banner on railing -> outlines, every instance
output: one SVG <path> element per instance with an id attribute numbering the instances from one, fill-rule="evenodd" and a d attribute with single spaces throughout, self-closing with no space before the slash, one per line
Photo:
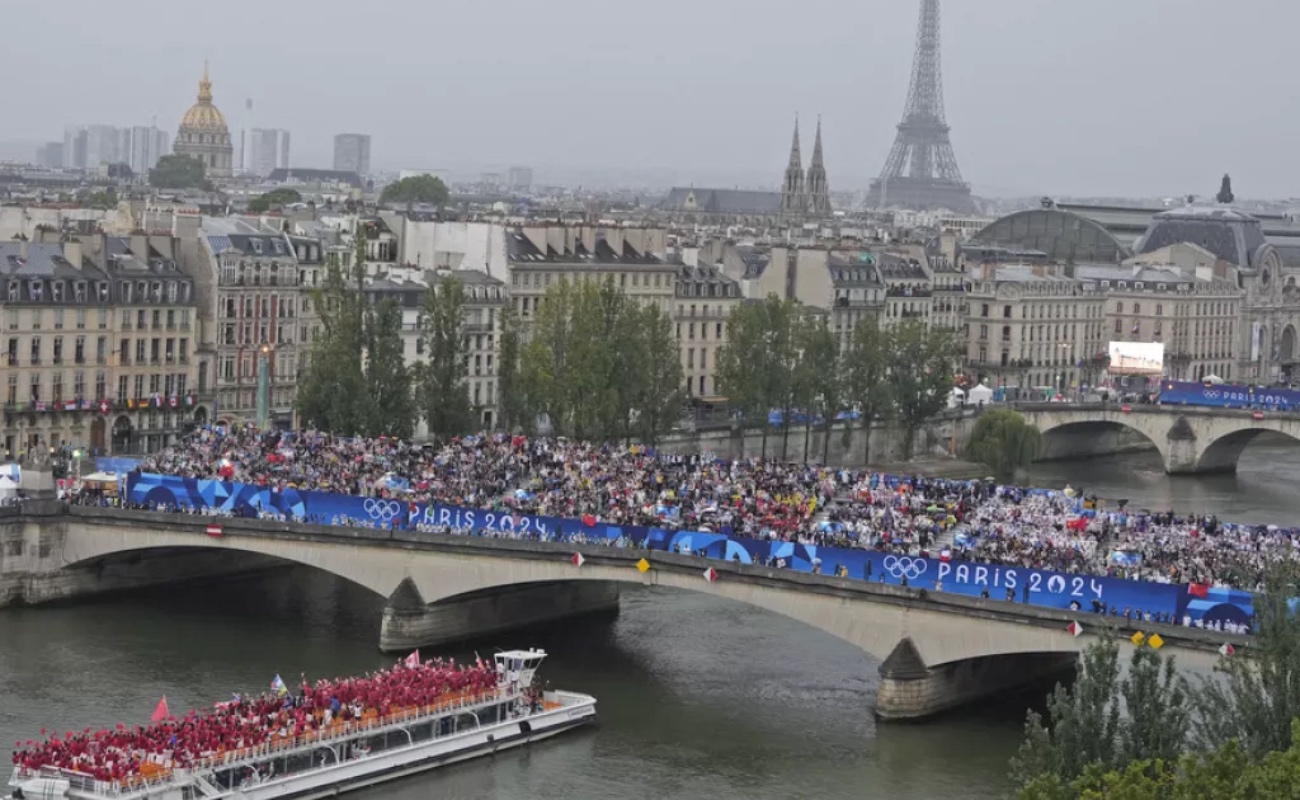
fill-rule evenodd
<path id="1" fill-rule="evenodd" d="M 436 504 L 412 503 L 397 498 L 367 498 L 312 491 L 274 490 L 262 486 L 134 472 L 128 477 L 127 498 L 132 503 L 212 510 L 234 516 L 255 517 L 267 510 L 294 520 L 330 525 L 360 525 L 382 529 L 411 529 L 439 526 L 509 537 L 676 552 L 744 564 L 752 564 L 933 591 L 996 599 L 1139 620 L 1159 614 L 1171 622 L 1191 621 L 1248 623 L 1253 612 L 1250 593 L 1217 589 L 1202 597 L 1185 584 L 1167 584 L 1091 575 L 1077 575 L 1042 569 L 966 562 L 962 560 L 897 554 L 865 549 L 808 545 L 776 540 L 760 540 L 721 533 L 611 524 L 589 518 L 578 520 Z"/>

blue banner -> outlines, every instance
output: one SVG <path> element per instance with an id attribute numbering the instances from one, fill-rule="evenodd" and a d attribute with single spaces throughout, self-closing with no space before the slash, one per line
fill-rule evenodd
<path id="1" fill-rule="evenodd" d="M 394 498 L 366 498 L 311 491 L 271 490 L 261 486 L 133 472 L 127 480 L 127 498 L 131 503 L 211 509 L 234 516 L 255 517 L 267 510 L 300 521 L 331 525 L 348 524 L 379 528 L 413 529 L 443 526 L 463 531 L 578 544 L 596 544 L 691 554 L 707 558 L 839 577 L 1055 608 L 1139 619 L 1158 614 L 1169 622 L 1191 621 L 1249 623 L 1253 610 L 1250 593 L 1216 588 L 1197 597 L 1186 584 L 1169 584 L 931 557 L 903 555 L 859 548 L 823 547 L 776 540 L 763 540 L 705 531 L 687 531 L 558 518 L 436 504 L 414 503 Z"/>
<path id="2" fill-rule="evenodd" d="M 1159 400 L 1161 404 L 1187 405 L 1228 408 L 1257 408 L 1267 410 L 1289 411 L 1300 407 L 1300 391 L 1287 388 L 1223 384 L 1207 384 L 1199 382 L 1173 381 L 1161 381 Z"/>

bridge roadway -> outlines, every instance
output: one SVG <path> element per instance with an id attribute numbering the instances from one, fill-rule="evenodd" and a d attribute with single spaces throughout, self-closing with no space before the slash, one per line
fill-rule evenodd
<path id="1" fill-rule="evenodd" d="M 221 537 L 204 535 L 209 517 L 47 504 L 0 512 L 0 600 L 31 604 L 74 599 L 102 592 L 221 576 L 286 563 L 304 564 L 341 576 L 388 599 L 381 627 L 381 650 L 395 652 L 489 636 L 507 642 L 504 632 L 584 613 L 617 610 L 618 585 L 635 584 L 698 591 L 767 609 L 810 624 L 853 644 L 881 662 L 875 711 L 883 719 L 918 719 L 1003 691 L 1052 682 L 1074 667 L 1079 650 L 1104 628 L 1102 618 L 1040 607 L 668 553 L 592 545 L 575 547 L 586 558 L 582 567 L 573 564 L 574 544 L 397 532 L 244 519 L 223 519 Z M 1143 623 L 1142 631 L 1158 634 L 1187 661 L 1209 667 L 1223 642 L 1242 638 L 1184 627 Z M 1071 620 L 1081 621 L 1086 635 L 1074 638 L 1065 629 Z M 642 574 L 635 564 L 644 557 L 652 567 Z M 716 581 L 705 580 L 704 570 L 716 569 Z M 1126 638 L 1133 630 L 1124 626 L 1117 631 Z"/>
<path id="2" fill-rule="evenodd" d="M 1235 471 L 1240 455 L 1249 444 L 1260 436 L 1270 433 L 1300 440 L 1300 414 L 1175 405 L 1044 403 L 1017 403 L 1013 407 L 1043 434 L 1043 446 L 1040 457 L 1045 460 L 1060 460 L 1101 455 L 1144 446 L 1154 447 L 1159 453 L 1167 474 L 1193 474 Z"/>

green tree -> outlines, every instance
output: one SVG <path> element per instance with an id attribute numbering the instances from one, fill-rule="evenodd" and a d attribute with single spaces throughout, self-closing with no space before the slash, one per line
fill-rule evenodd
<path id="1" fill-rule="evenodd" d="M 766 458 L 770 430 L 769 415 L 772 410 L 782 410 L 782 426 L 787 448 L 790 419 L 795 403 L 794 371 L 797 358 L 795 330 L 798 308 L 796 303 L 770 294 L 762 302 L 743 304 L 733 311 L 728 322 L 728 342 L 719 350 L 717 363 L 719 388 L 744 415 L 747 426 L 760 425 L 762 430 L 762 457 Z"/>
<path id="2" fill-rule="evenodd" d="M 302 198 L 300 193 L 295 189 L 287 187 L 281 187 L 253 198 L 248 205 L 248 211 L 255 213 L 262 213 L 294 203 L 301 202 Z"/>
<path id="3" fill-rule="evenodd" d="M 889 370 L 897 413 L 904 433 L 903 460 L 910 460 L 913 455 L 916 433 L 925 422 L 945 407 L 953 384 L 953 365 L 955 346 L 952 334 L 947 330 L 927 327 L 921 321 L 910 319 L 901 323 L 892 331 Z"/>
<path id="4" fill-rule="evenodd" d="M 681 417 L 685 394 L 683 389 L 684 377 L 681 366 L 679 345 L 674 334 L 673 321 L 656 305 L 647 303 L 632 311 L 636 320 L 635 334 L 644 357 L 638 369 L 637 390 L 631 407 L 636 411 L 634 430 L 636 437 L 646 443 L 655 444 L 674 427 Z"/>
<path id="5" fill-rule="evenodd" d="M 881 328 L 873 316 L 858 321 L 848 348 L 843 357 L 844 391 L 846 403 L 858 411 L 858 427 L 863 433 L 863 465 L 870 464 L 870 440 L 873 421 L 888 418 L 894 411 L 892 386 L 888 377 L 892 344 L 889 332 Z M 851 422 L 846 422 L 843 443 L 847 446 L 853 434 L 854 427 Z"/>
<path id="6" fill-rule="evenodd" d="M 498 355 L 499 426 L 508 433 L 520 427 L 530 434 L 536 419 L 529 421 L 527 417 L 528 400 L 525 396 L 520 370 L 521 350 L 522 346 L 518 324 L 510 306 L 506 305 L 502 311 L 500 348 Z"/>
<path id="7" fill-rule="evenodd" d="M 152 187 L 165 189 L 209 189 L 204 163 L 200 159 L 178 154 L 169 154 L 160 157 L 155 167 L 149 170 L 149 182 Z"/>
<path id="8" fill-rule="evenodd" d="M 476 421 L 466 382 L 468 350 L 465 328 L 465 290 L 463 282 L 453 275 L 442 279 L 426 291 L 420 321 L 422 347 L 427 358 L 420 370 L 418 408 L 426 421 L 430 434 L 441 440 L 472 432 Z"/>
<path id="9" fill-rule="evenodd" d="M 1109 633 L 1084 651 L 1079 678 L 1070 688 L 1058 686 L 1049 700 L 1047 725 L 1035 711 L 1027 714 L 1025 740 L 1017 757 L 1012 761 L 1012 776 L 1020 787 L 1053 785 L 1044 776 L 1058 777 L 1061 787 L 1097 768 L 1103 771 L 1120 769 L 1132 761 L 1175 761 L 1185 750 L 1191 715 L 1190 691 L 1185 679 L 1177 671 L 1174 660 L 1149 647 L 1136 647 L 1130 659 L 1126 676 L 1121 677 L 1117 642 Z M 1126 713 L 1121 717 L 1121 698 Z"/>
<path id="10" fill-rule="evenodd" d="M 409 439 L 413 433 L 417 413 L 414 406 L 411 372 L 405 364 L 401 306 L 394 300 L 388 299 L 367 305 L 365 319 L 365 351 L 364 376 L 367 389 L 366 421 L 362 432 L 369 436 L 385 436 Z"/>
<path id="11" fill-rule="evenodd" d="M 321 321 L 321 333 L 312 344 L 308 363 L 302 372 L 296 397 L 297 412 L 307 425 L 345 435 L 355 435 L 365 427 L 367 386 L 362 366 L 362 352 L 364 347 L 363 302 L 357 282 L 349 282 L 336 258 L 331 257 L 322 285 L 312 292 L 311 300 Z"/>
<path id="12" fill-rule="evenodd" d="M 1285 750 L 1294 745 L 1292 720 L 1300 717 L 1300 627 L 1287 599 L 1297 597 L 1297 568 L 1293 561 L 1273 565 L 1264 575 L 1263 592 L 1255 596 L 1252 643 L 1217 664 L 1215 677 L 1201 682 L 1196 696 L 1201 723 L 1198 727 L 1198 741 L 1204 748 L 1234 738 L 1251 754 Z"/>
<path id="13" fill-rule="evenodd" d="M 1035 427 L 1027 423 L 1022 415 L 1009 409 L 986 409 L 979 417 L 972 432 L 967 451 L 967 458 L 988 466 L 995 476 L 1004 479 L 1012 478 L 1016 469 L 1027 465 L 1038 455 L 1042 436 Z"/>
<path id="14" fill-rule="evenodd" d="M 803 461 L 808 462 L 810 441 L 814 415 L 821 416 L 824 435 L 822 458 L 823 463 L 827 461 L 830 436 L 836 417 L 842 409 L 840 364 L 838 340 L 830 328 L 828 315 L 821 314 L 806 314 L 799 318 L 796 330 L 796 350 L 798 354 L 795 369 L 795 382 L 798 387 L 798 405 L 809 418 L 805 428 Z"/>
<path id="15" fill-rule="evenodd" d="M 1205 753 L 1187 754 L 1177 760 L 1140 760 L 1110 771 L 1095 765 L 1073 780 L 1052 774 L 1042 774 L 1019 790 L 1018 800 L 1242 800 L 1294 800 L 1297 796 L 1296 787 L 1300 785 L 1300 720 L 1293 720 L 1291 738 L 1294 743 L 1288 750 L 1269 752 L 1261 757 L 1252 755 L 1235 740 L 1230 740 Z"/>
<path id="16" fill-rule="evenodd" d="M 408 204 L 420 203 L 440 206 L 445 204 L 449 197 L 449 190 L 439 177 L 428 175 L 418 175 L 404 178 L 388 185 L 383 189 L 379 201 L 381 205 L 396 204 Z"/>
<path id="17" fill-rule="evenodd" d="M 525 425 L 545 414 L 558 434 L 586 439 L 603 440 L 628 439 L 635 435 L 647 441 L 657 441 L 676 421 L 680 413 L 683 380 L 679 353 L 669 318 L 655 306 L 637 302 L 608 282 L 584 280 L 573 283 L 564 280 L 548 289 L 539 309 L 529 343 L 521 348 L 512 413 L 522 416 Z"/>

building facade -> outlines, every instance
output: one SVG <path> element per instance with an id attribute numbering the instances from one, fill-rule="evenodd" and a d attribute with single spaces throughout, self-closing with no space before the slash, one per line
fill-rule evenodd
<path id="1" fill-rule="evenodd" d="M 0 430 L 5 452 L 12 458 L 34 447 L 66 447 L 96 454 L 133 454 L 155 452 L 174 442 L 192 422 L 206 420 L 208 407 L 196 381 L 195 341 L 197 312 L 193 279 L 179 269 L 174 254 L 175 239 L 165 236 L 64 238 L 52 233 L 50 241 L 0 243 L 0 275 L 5 287 L 0 313 L 3 339 L 4 415 Z"/>
<path id="2" fill-rule="evenodd" d="M 678 266 L 674 290 L 676 307 L 673 314 L 687 396 L 710 402 L 718 399 L 717 373 L 719 351 L 727 341 L 729 316 L 744 299 L 738 283 L 713 265 Z"/>
<path id="3" fill-rule="evenodd" d="M 203 343 L 211 351 L 215 368 L 216 420 L 233 423 L 257 423 L 261 367 L 265 361 L 268 379 L 265 387 L 270 426 L 292 427 L 298 374 L 311 342 L 319 333 L 319 319 L 313 308 L 310 291 L 322 282 L 325 266 L 321 243 L 255 227 L 238 220 L 204 218 L 197 232 L 200 288 L 199 297 L 204 320 L 211 320 L 212 336 Z"/>
<path id="4" fill-rule="evenodd" d="M 180 125 L 174 147 L 174 154 L 193 157 L 202 162 L 209 177 L 219 178 L 231 176 L 233 165 L 233 146 L 227 123 L 222 113 L 213 103 L 212 86 L 205 63 L 196 103 L 185 113 Z"/>
<path id="5" fill-rule="evenodd" d="M 369 175 L 371 159 L 371 138 L 368 134 L 345 133 L 334 136 L 333 165 L 334 171 L 350 171 L 364 177 Z"/>

